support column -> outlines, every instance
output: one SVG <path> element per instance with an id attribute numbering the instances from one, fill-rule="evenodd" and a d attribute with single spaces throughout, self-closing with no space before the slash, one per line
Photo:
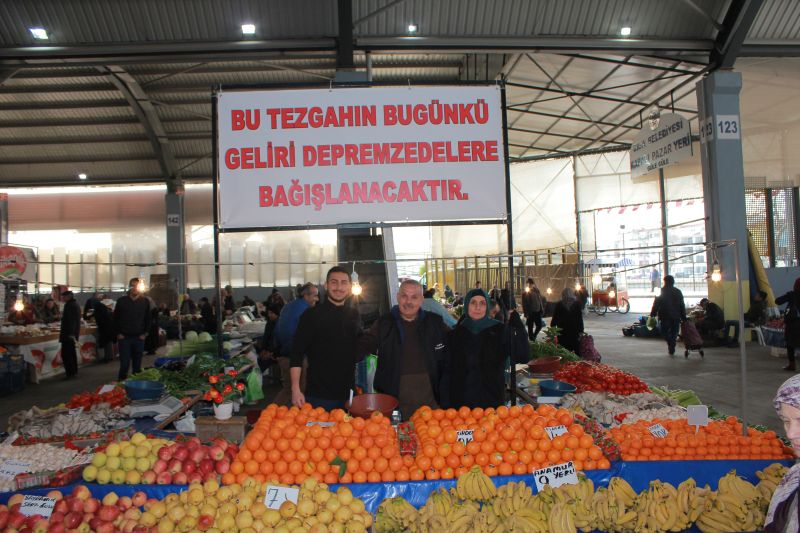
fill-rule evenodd
<path id="1" fill-rule="evenodd" d="M 170 291 L 176 291 L 176 296 L 186 292 L 186 265 L 184 194 L 183 182 L 177 180 L 167 180 L 167 192 L 165 196 L 166 214 L 166 232 L 167 254 L 169 285 Z M 178 304 L 176 299 L 174 305 Z"/>
<path id="2" fill-rule="evenodd" d="M 748 256 L 743 164 L 741 138 L 740 103 L 739 96 L 742 83 L 741 74 L 733 71 L 715 71 L 696 84 L 701 136 L 701 153 L 706 221 L 706 241 L 715 241 L 735 239 L 737 243 L 736 249 L 742 269 L 742 299 L 746 308 L 750 300 L 749 295 Z M 735 259 L 733 247 L 716 252 L 716 258 L 721 267 L 723 278 L 721 283 L 708 282 L 709 299 L 719 304 L 724 310 L 726 319 L 735 319 L 738 315 L 738 298 L 735 277 Z M 707 255 L 708 273 L 712 270 L 714 254 Z"/>
<path id="3" fill-rule="evenodd" d="M 0 193 L 0 245 L 8 243 L 8 230 L 9 232 L 8 223 L 8 193 Z"/>

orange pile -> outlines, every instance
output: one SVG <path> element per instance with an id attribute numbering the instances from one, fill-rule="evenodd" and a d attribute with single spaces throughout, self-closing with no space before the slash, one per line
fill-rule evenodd
<path id="1" fill-rule="evenodd" d="M 695 434 L 695 426 L 689 426 L 686 419 L 670 420 L 640 420 L 633 424 L 620 426 L 609 430 L 613 439 L 619 444 L 623 460 L 631 461 L 683 460 L 746 459 L 788 459 L 794 457 L 792 449 L 784 445 L 777 437 L 774 431 L 761 432 L 749 427 L 747 436 L 743 436 L 741 423 L 734 417 L 729 417 L 724 421 L 709 421 L 708 426 L 702 427 Z M 655 438 L 647 428 L 659 422 L 669 433 L 665 438 Z"/>
<path id="2" fill-rule="evenodd" d="M 412 470 L 412 479 L 451 479 L 460 475 L 476 464 L 489 476 L 531 473 L 533 470 L 572 460 L 578 470 L 609 469 L 610 463 L 580 424 L 574 423 L 572 416 L 566 409 L 558 409 L 547 404 L 534 409 L 531 405 L 482 409 L 463 407 L 459 409 L 435 410 L 423 406 L 411 418 L 420 441 L 415 460 L 416 470 Z M 550 440 L 544 427 L 566 425 L 568 432 Z M 465 445 L 457 441 L 457 430 L 473 429 L 473 441 Z"/>
<path id="3" fill-rule="evenodd" d="M 401 457 L 397 438 L 389 420 L 377 411 L 370 419 L 352 418 L 340 409 L 329 412 L 306 403 L 303 408 L 279 406 L 271 403 L 262 413 L 252 431 L 248 434 L 229 472 L 222 477 L 223 484 L 241 483 L 249 476 L 261 482 L 269 481 L 287 484 L 301 484 L 309 475 L 327 483 L 353 483 L 406 481 L 412 478 L 413 456 Z M 347 464 L 346 472 L 340 478 L 338 466 L 330 464 L 338 458 Z M 335 422 L 333 427 L 306 426 L 310 422 Z"/>

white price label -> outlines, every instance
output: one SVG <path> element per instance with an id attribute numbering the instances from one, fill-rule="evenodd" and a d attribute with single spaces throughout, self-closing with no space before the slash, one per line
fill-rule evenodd
<path id="1" fill-rule="evenodd" d="M 713 118 L 709 117 L 704 120 L 700 118 L 699 125 L 699 135 L 701 144 L 706 144 L 714 139 L 714 122 Z"/>
<path id="2" fill-rule="evenodd" d="M 545 430 L 551 440 L 556 437 L 568 433 L 566 426 L 562 425 L 557 425 L 559 426 L 545 427 Z"/>
<path id="3" fill-rule="evenodd" d="M 457 435 L 457 440 L 465 445 L 473 441 L 474 430 L 458 430 Z"/>
<path id="4" fill-rule="evenodd" d="M 299 488 L 287 487 L 281 486 L 267 485 L 266 494 L 264 500 L 264 504 L 270 509 L 279 509 L 283 502 L 288 500 L 296 504 L 299 496 Z"/>
<path id="5" fill-rule="evenodd" d="M 659 423 L 653 425 L 648 427 L 648 429 L 653 437 L 660 438 L 665 438 L 668 434 L 668 430 Z"/>
<path id="6" fill-rule="evenodd" d="M 21 461 L 9 459 L 0 464 L 0 477 L 13 478 L 20 474 L 29 472 L 31 466 L 30 462 Z"/>
<path id="7" fill-rule="evenodd" d="M 24 495 L 19 511 L 22 515 L 29 516 L 40 515 L 45 518 L 50 518 L 56 503 L 56 499 L 42 496 Z"/>
<path id="8" fill-rule="evenodd" d="M 108 392 L 112 392 L 115 389 L 116 385 L 112 384 L 106 384 L 101 387 L 101 388 L 98 393 L 99 394 L 103 394 Z"/>
<path id="9" fill-rule="evenodd" d="M 739 115 L 717 115 L 715 126 L 716 134 L 718 139 L 740 139 L 741 133 L 740 128 Z"/>
<path id="10" fill-rule="evenodd" d="M 549 485 L 553 488 L 566 484 L 578 484 L 579 482 L 573 462 L 569 462 L 559 464 L 533 471 L 532 474 L 538 491 L 542 491 L 545 485 Z"/>
<path id="11" fill-rule="evenodd" d="M 307 427 L 311 427 L 316 425 L 324 428 L 327 427 L 331 427 L 335 426 L 335 422 L 326 422 L 309 421 L 306 425 Z"/>
<path id="12" fill-rule="evenodd" d="M 704 405 L 689 405 L 687 408 L 687 421 L 689 425 L 698 426 L 707 426 L 709 421 L 708 416 L 708 407 Z"/>
<path id="13" fill-rule="evenodd" d="M 94 455 L 93 453 L 84 452 L 77 455 L 72 461 L 69 466 L 71 467 L 81 465 L 88 464 L 92 462 Z"/>

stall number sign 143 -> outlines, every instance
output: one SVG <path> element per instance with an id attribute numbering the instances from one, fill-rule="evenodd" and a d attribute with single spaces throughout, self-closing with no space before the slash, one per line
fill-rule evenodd
<path id="1" fill-rule="evenodd" d="M 283 503 L 288 500 L 296 504 L 299 496 L 299 488 L 270 485 L 267 488 L 264 503 L 269 509 L 278 510 Z"/>

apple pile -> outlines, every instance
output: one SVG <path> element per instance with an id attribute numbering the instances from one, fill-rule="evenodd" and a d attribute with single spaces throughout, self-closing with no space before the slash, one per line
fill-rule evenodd
<path id="1" fill-rule="evenodd" d="M 23 498 L 22 494 L 15 494 L 9 499 L 8 506 L 0 505 L 0 530 L 9 533 L 46 533 L 87 532 L 106 533 L 123 532 L 128 533 L 148 530 L 138 524 L 142 514 L 140 509 L 148 500 L 144 492 L 137 492 L 131 497 L 125 496 L 119 497 L 113 492 L 109 493 L 101 500 L 93 497 L 87 487 L 80 485 L 74 488 L 71 494 L 64 497 L 60 491 L 51 491 L 46 496 L 57 500 L 49 520 L 40 515 L 26 516 L 19 511 Z"/>
<path id="2" fill-rule="evenodd" d="M 195 436 L 181 442 L 160 439 L 147 439 L 142 433 L 136 433 L 127 441 L 110 444 L 104 452 L 96 453 L 92 461 L 83 471 L 83 479 L 88 482 L 96 482 L 100 484 L 155 484 L 166 485 L 171 484 L 184 485 L 192 483 L 203 483 L 228 472 L 231 463 L 238 452 L 238 447 L 220 438 L 215 439 L 211 445 L 205 445 Z"/>

